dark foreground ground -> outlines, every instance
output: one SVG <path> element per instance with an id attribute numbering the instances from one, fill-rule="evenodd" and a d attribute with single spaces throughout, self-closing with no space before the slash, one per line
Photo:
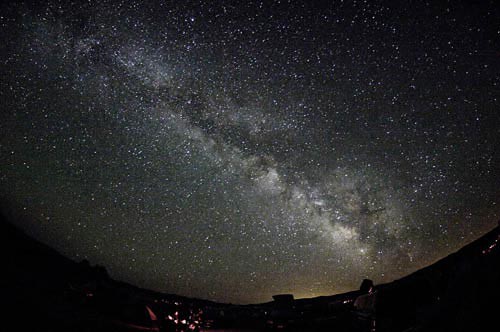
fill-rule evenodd
<path id="1" fill-rule="evenodd" d="M 389 284 L 377 285 L 368 292 L 367 288 L 344 294 L 308 299 L 295 300 L 290 296 L 276 297 L 275 301 L 254 305 L 229 305 L 159 293 L 139 288 L 110 279 L 104 267 L 92 266 L 87 262 L 73 262 L 44 245 L 30 238 L 2 217 L 0 221 L 0 260 L 2 264 L 0 275 L 1 331 L 269 331 L 438 331 L 493 331 L 499 326 L 500 298 L 500 227 L 495 229 L 457 252 L 430 266 Z"/>

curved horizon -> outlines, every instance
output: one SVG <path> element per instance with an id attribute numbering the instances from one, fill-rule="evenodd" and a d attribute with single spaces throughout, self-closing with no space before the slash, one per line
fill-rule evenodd
<path id="1" fill-rule="evenodd" d="M 387 0 L 378 4 L 248 3 L 236 5 L 223 1 L 218 4 L 108 1 L 74 4 L 53 0 L 43 4 L 2 3 L 0 20 L 5 31 L 0 38 L 0 95 L 4 107 L 0 115 L 0 194 L 28 218 L 21 227 L 72 259 L 85 259 L 106 267 L 112 276 L 140 287 L 223 302 L 247 303 L 267 301 L 273 294 L 292 293 L 302 298 L 356 289 L 366 277 L 378 284 L 397 279 L 453 252 L 489 229 L 500 216 L 500 157 L 500 68 L 497 24 L 500 9 L 491 0 L 476 4 L 413 4 L 407 7 Z"/>

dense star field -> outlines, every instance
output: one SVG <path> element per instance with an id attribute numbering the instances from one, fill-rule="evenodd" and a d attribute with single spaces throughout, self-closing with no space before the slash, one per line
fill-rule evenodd
<path id="1" fill-rule="evenodd" d="M 72 258 L 105 266 L 112 277 L 147 288 L 189 296 L 240 303 L 269 301 L 275 293 L 290 292 L 301 298 L 354 290 L 366 276 L 378 283 L 401 277 L 452 252 L 495 226 L 500 214 L 500 10 L 496 1 L 444 1 L 334 2 L 330 4 L 274 2 L 188 2 L 52 1 L 37 5 L 7 3 L 1 6 L 0 73 L 0 194 L 23 229 Z"/>

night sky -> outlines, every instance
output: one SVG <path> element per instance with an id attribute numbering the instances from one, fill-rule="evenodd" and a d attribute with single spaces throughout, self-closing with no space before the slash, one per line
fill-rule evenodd
<path id="1" fill-rule="evenodd" d="M 318 3 L 258 2 L 118 1 L 51 1 L 40 5 L 8 3 L 0 7 L 0 195 L 24 230 L 73 259 L 105 266 L 112 277 L 154 290 L 226 302 L 245 303 L 269 301 L 274 293 L 293 293 L 297 297 L 327 295 L 357 289 L 363 277 L 379 283 L 394 280 L 446 256 L 495 226 L 500 215 L 500 9 L 496 1 L 338 1 Z"/>

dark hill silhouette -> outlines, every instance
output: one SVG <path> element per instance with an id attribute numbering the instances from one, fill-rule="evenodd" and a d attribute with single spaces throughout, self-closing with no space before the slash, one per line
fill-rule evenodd
<path id="1" fill-rule="evenodd" d="M 412 331 L 490 331 L 492 326 L 498 326 L 497 317 L 500 307 L 500 225 L 493 230 L 454 253 L 429 266 L 393 282 L 377 287 L 379 293 L 377 314 L 380 318 L 379 327 L 384 330 L 398 331 L 413 327 Z"/>
<path id="2" fill-rule="evenodd" d="M 499 311 L 500 287 L 500 226 L 456 252 L 429 266 L 398 280 L 371 288 L 370 282 L 364 281 L 361 290 L 330 296 L 296 300 L 290 295 L 276 297 L 279 301 L 250 305 L 229 305 L 146 290 L 110 278 L 104 267 L 90 265 L 88 261 L 74 262 L 47 246 L 33 239 L 12 224 L 2 215 L 0 219 L 0 260 L 3 269 L 0 274 L 2 325 L 16 326 L 7 330 L 42 331 L 112 331 L 157 330 L 162 320 L 175 312 L 193 316 L 200 309 L 204 310 L 203 321 L 219 327 L 243 328 L 251 327 L 257 330 L 281 327 L 286 330 L 304 331 L 308 330 L 369 331 L 374 320 L 376 331 L 490 331 L 489 324 L 497 325 L 496 316 Z M 372 312 L 364 316 L 355 300 L 361 296 L 375 296 L 376 302 Z M 146 306 L 158 316 L 158 321 L 153 321 L 147 311 Z M 162 330 L 170 330 L 164 325 Z"/>
<path id="3" fill-rule="evenodd" d="M 41 331 L 68 331 L 133 330 L 132 326 L 147 326 L 152 324 L 145 307 L 164 307 L 154 309 L 155 312 L 162 312 L 171 303 L 181 303 L 190 308 L 194 307 L 219 306 L 209 301 L 162 293 L 140 288 L 127 283 L 111 279 L 103 266 L 93 266 L 87 261 L 76 262 L 63 256 L 48 246 L 30 237 L 14 225 L 2 214 L 0 218 L 0 260 L 2 267 L 0 274 L 0 286 L 2 291 L 0 298 L 3 325 L 14 326 L 12 330 Z"/>

